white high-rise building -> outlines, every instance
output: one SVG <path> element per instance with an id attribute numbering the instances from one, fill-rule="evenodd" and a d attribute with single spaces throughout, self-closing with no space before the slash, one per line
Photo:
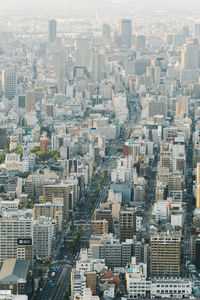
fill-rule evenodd
<path id="1" fill-rule="evenodd" d="M 3 212 L 2 217 L 1 219 L 0 217 L 0 263 L 1 263 L 6 259 L 17 258 L 17 247 L 18 239 L 28 239 L 32 238 L 32 218 L 25 213 L 17 210 L 16 211 L 8 212 Z"/>
<path id="2" fill-rule="evenodd" d="M 73 300 L 77 299 L 75 297 L 76 294 L 80 294 L 78 295 L 83 296 L 84 289 L 86 288 L 86 278 L 83 273 L 79 272 L 75 269 L 73 269 L 71 273 L 71 299 Z"/>
<path id="3" fill-rule="evenodd" d="M 16 73 L 14 69 L 7 69 L 2 72 L 2 83 L 3 87 L 4 95 L 7 99 L 11 100 L 15 97 L 16 93 L 17 85 L 17 78 Z"/>
<path id="4" fill-rule="evenodd" d="M 49 257 L 52 255 L 53 245 L 53 241 L 55 236 L 56 230 L 56 220 L 54 223 L 50 218 L 42 217 L 41 218 L 33 222 L 33 252 L 36 257 L 43 258 Z"/>

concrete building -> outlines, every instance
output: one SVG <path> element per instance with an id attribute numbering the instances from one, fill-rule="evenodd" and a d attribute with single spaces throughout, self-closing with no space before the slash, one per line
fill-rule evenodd
<path id="1" fill-rule="evenodd" d="M 64 209 L 64 216 L 68 216 L 70 210 L 71 211 L 72 211 L 78 198 L 78 184 L 74 183 L 63 183 L 52 185 L 44 185 L 43 188 L 43 197 L 42 195 L 43 202 L 49 202 L 53 203 L 53 199 L 56 198 L 61 198 L 63 199 Z"/>
<path id="2" fill-rule="evenodd" d="M 57 224 L 57 229 L 60 233 L 63 229 L 64 220 L 63 217 L 63 212 L 64 208 L 63 204 L 54 202 L 55 203 L 47 203 L 39 204 L 35 204 L 33 210 L 33 216 L 35 220 L 41 219 L 39 218 L 43 216 L 44 216 L 48 218 L 51 218 L 52 221 L 55 220 Z"/>
<path id="3" fill-rule="evenodd" d="M 56 40 L 57 32 L 57 24 L 56 20 L 52 20 L 54 19 L 50 20 L 49 21 L 48 35 L 48 39 L 50 43 L 52 43 Z"/>
<path id="4" fill-rule="evenodd" d="M 151 247 L 150 260 L 150 271 L 151 277 L 173 277 L 180 278 L 181 256 L 181 233 L 159 233 L 151 236 L 150 249 Z"/>
<path id="5" fill-rule="evenodd" d="M 76 269 L 72 269 L 71 276 L 71 299 L 74 300 L 76 299 L 75 296 L 77 294 L 81 296 L 83 296 L 84 289 L 86 288 L 86 278 L 83 273 L 78 272 Z"/>
<path id="6" fill-rule="evenodd" d="M 119 32 L 120 42 L 120 46 L 124 48 L 131 48 L 132 44 L 132 21 L 128 19 L 121 19 L 119 22 Z"/>
<path id="7" fill-rule="evenodd" d="M 125 242 L 126 239 L 133 239 L 133 237 L 136 233 L 136 212 L 134 208 L 128 208 L 125 210 L 121 210 L 119 216 L 119 236 L 120 242 Z"/>
<path id="8" fill-rule="evenodd" d="M 10 100 L 14 99 L 15 95 L 16 95 L 17 87 L 17 78 L 16 71 L 13 69 L 7 69 L 2 72 L 2 84 L 5 97 Z"/>
<path id="9" fill-rule="evenodd" d="M 53 249 L 53 245 L 56 233 L 56 223 L 51 221 L 52 220 L 44 217 L 33 222 L 33 250 L 34 256 L 35 256 L 39 258 L 47 258 L 51 257 Z"/>
<path id="10" fill-rule="evenodd" d="M 16 212 L 4 212 L 2 216 L 2 218 L 0 218 L 0 262 L 2 263 L 5 259 L 16 258 L 17 258 L 17 251 L 18 239 L 31 239 L 33 234 L 32 225 L 32 220 L 30 214 L 29 216 L 25 213 L 21 213 L 18 211 L 14 211 Z"/>
<path id="11" fill-rule="evenodd" d="M 12 259 L 6 259 L 4 262 L 0 272 L 0 290 L 11 290 L 11 293 L 16 295 L 21 294 L 26 294 L 27 292 L 27 283 L 29 267 L 30 262 L 28 260 Z"/>
<path id="12" fill-rule="evenodd" d="M 105 220 L 108 222 L 108 231 L 109 233 L 113 233 L 113 221 L 112 214 L 111 210 L 105 209 L 99 209 L 95 210 L 94 216 L 94 220 L 96 221 Z"/>
<path id="13" fill-rule="evenodd" d="M 106 220 L 93 220 L 92 223 L 92 233 L 93 235 L 98 234 L 96 235 L 100 234 L 104 234 L 107 233 L 108 235 L 108 221 Z"/>
<path id="14" fill-rule="evenodd" d="M 35 112 L 35 95 L 34 90 L 27 90 L 25 94 L 25 111 L 26 113 L 30 113 Z"/>

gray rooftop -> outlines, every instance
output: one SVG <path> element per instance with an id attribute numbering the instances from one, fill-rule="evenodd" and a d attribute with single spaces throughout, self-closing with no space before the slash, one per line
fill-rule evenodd
<path id="1" fill-rule="evenodd" d="M 0 272 L 0 283 L 3 282 L 16 282 L 22 280 L 26 280 L 27 275 L 30 263 L 29 260 L 13 259 L 8 259 L 4 261 L 2 268 Z"/>

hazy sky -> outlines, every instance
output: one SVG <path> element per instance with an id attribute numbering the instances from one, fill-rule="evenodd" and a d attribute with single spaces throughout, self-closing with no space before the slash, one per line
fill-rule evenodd
<path id="1" fill-rule="evenodd" d="M 0 0 L 1 4 L 0 8 L 11 8 L 9 9 L 17 8 L 21 9 L 26 8 L 32 9 L 43 8 L 47 7 L 49 9 L 51 6 L 55 8 L 56 6 L 59 10 L 62 7 L 70 7 L 79 6 L 80 8 L 95 7 L 101 7 L 110 5 L 112 2 L 112 0 L 9 0 L 3 1 L 5 0 Z M 181 9 L 188 8 L 200 8 L 200 0 L 121 0 L 121 5 L 125 6 L 129 6 L 132 8 L 148 8 L 146 7 L 153 8 L 172 8 L 170 9 L 177 8 Z"/>

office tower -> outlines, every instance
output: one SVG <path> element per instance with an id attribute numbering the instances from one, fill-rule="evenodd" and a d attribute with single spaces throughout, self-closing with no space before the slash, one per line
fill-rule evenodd
<path id="1" fill-rule="evenodd" d="M 100 83 L 103 78 L 103 72 L 104 62 L 104 58 L 102 54 L 94 54 L 92 60 L 92 78 L 95 84 L 96 83 Z"/>
<path id="2" fill-rule="evenodd" d="M 113 233 L 113 221 L 112 214 L 111 210 L 105 209 L 96 209 L 94 215 L 94 219 L 95 221 L 106 220 L 108 221 L 108 231 L 109 233 Z"/>
<path id="3" fill-rule="evenodd" d="M 111 36 L 110 25 L 104 23 L 102 27 L 102 32 L 103 40 L 109 39 Z"/>
<path id="4" fill-rule="evenodd" d="M 44 136 L 40 138 L 40 151 L 43 152 L 47 152 L 48 150 L 48 138 Z"/>
<path id="5" fill-rule="evenodd" d="M 56 233 L 56 223 L 52 221 L 52 220 L 45 217 L 41 217 L 41 218 L 35 221 L 33 221 L 33 250 L 34 256 L 41 258 L 44 258 L 51 257 L 53 249 L 53 244 Z"/>
<path id="6" fill-rule="evenodd" d="M 25 97 L 25 109 L 26 113 L 30 113 L 35 111 L 35 94 L 33 90 L 28 90 L 27 92 L 26 90 Z"/>
<path id="7" fill-rule="evenodd" d="M 92 235 L 95 235 L 108 233 L 108 221 L 106 220 L 93 220 L 92 223 Z"/>
<path id="8" fill-rule="evenodd" d="M 200 38 L 200 24 L 193 24 L 193 38 L 196 39 Z"/>
<path id="9" fill-rule="evenodd" d="M 139 52 L 143 52 L 145 49 L 146 44 L 146 40 L 145 36 L 141 35 L 140 35 L 136 37 L 136 50 Z"/>
<path id="10" fill-rule="evenodd" d="M 196 208 L 200 209 L 200 164 L 198 161 L 196 171 Z"/>
<path id="11" fill-rule="evenodd" d="M 150 249 L 150 271 L 151 277 L 180 277 L 181 250 L 181 233 L 172 233 L 174 232 L 168 233 L 161 233 L 157 233 L 151 236 Z"/>
<path id="12" fill-rule="evenodd" d="M 2 82 L 4 95 L 7 99 L 11 100 L 15 97 L 16 93 L 17 85 L 17 78 L 16 73 L 14 69 L 7 69 L 2 72 Z"/>
<path id="13" fill-rule="evenodd" d="M 57 33 L 57 24 L 56 20 L 53 20 L 53 19 L 49 21 L 49 33 L 48 31 L 49 37 L 49 42 L 52 43 L 55 41 Z"/>
<path id="14" fill-rule="evenodd" d="M 183 49 L 182 52 L 182 69 L 198 69 L 199 67 L 199 45 L 197 40 L 195 39 L 189 43 L 185 44 Z"/>
<path id="15" fill-rule="evenodd" d="M 127 238 L 128 239 L 133 239 L 133 237 L 136 233 L 136 214 L 135 209 L 131 208 L 127 208 L 126 210 L 121 210 L 119 216 L 119 236 L 120 242 L 125 242 Z"/>
<path id="16" fill-rule="evenodd" d="M 65 81 L 66 63 L 66 57 L 65 52 L 61 51 L 59 52 L 57 52 L 53 53 L 53 66 L 57 81 L 58 93 L 65 94 L 66 90 L 65 89 Z"/>
<path id="17" fill-rule="evenodd" d="M 85 38 L 78 38 L 80 39 L 76 39 L 75 44 L 75 65 L 78 66 L 83 66 L 89 68 L 90 64 L 91 56 L 90 46 L 90 42 L 89 39 Z"/>
<path id="18" fill-rule="evenodd" d="M 26 214 L 19 213 L 19 211 L 15 211 L 17 212 L 4 212 L 4 213 L 0 219 L 0 263 L 2 263 L 5 259 L 10 258 L 17 258 L 18 240 L 19 239 L 31 239 L 32 237 L 32 218 L 28 216 L 26 216 Z"/>
<path id="19" fill-rule="evenodd" d="M 120 43 L 121 47 L 127 48 L 131 48 L 132 44 L 132 21 L 129 19 L 121 19 L 119 22 L 119 29 Z"/>
<path id="20" fill-rule="evenodd" d="M 37 220 L 41 217 L 44 216 L 48 218 L 51 218 L 52 222 L 54 220 L 56 220 L 57 224 L 57 229 L 60 233 L 62 231 L 63 227 L 64 220 L 63 219 L 63 213 L 64 207 L 63 209 L 63 204 L 53 202 L 55 203 L 50 203 L 36 204 L 34 205 L 33 214 L 35 220 Z"/>
<path id="21" fill-rule="evenodd" d="M 25 95 L 19 95 L 18 98 L 18 107 L 21 108 L 25 108 Z"/>
<path id="22" fill-rule="evenodd" d="M 0 128 L 0 149 L 4 149 L 8 144 L 7 133 L 7 128 L 2 126 Z"/>

